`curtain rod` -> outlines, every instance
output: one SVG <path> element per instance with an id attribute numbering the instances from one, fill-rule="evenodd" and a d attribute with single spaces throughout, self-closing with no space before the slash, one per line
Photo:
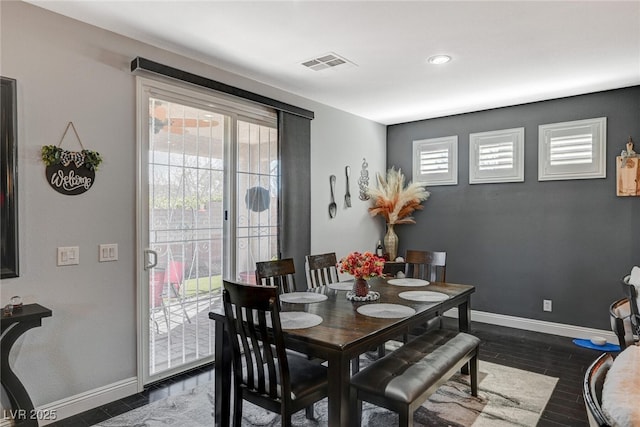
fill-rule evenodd
<path id="1" fill-rule="evenodd" d="M 248 91 L 216 81 L 146 59 L 137 56 L 131 63 L 131 71 L 135 72 L 140 70 L 154 73 L 206 88 L 214 90 L 235 96 L 248 100 L 279 110 L 283 111 L 309 119 L 314 119 L 314 112 Z"/>

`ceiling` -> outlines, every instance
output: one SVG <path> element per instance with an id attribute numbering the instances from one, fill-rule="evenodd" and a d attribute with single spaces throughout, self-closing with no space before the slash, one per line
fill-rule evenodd
<path id="1" fill-rule="evenodd" d="M 351 1 L 113 1 L 87 0 L 79 1 L 29 0 L 32 4 L 147 43 L 383 124 L 392 124 L 623 87 L 640 84 L 640 1 Z M 318 71 L 305 67 L 300 63 L 331 52 L 348 60 L 347 64 Z M 436 54 L 448 54 L 453 59 L 445 65 L 428 64 L 427 58 Z"/>

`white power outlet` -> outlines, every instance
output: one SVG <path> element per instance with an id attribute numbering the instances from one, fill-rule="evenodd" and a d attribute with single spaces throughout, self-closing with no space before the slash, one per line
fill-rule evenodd
<path id="1" fill-rule="evenodd" d="M 547 312 L 551 312 L 552 310 L 552 300 L 543 300 L 543 311 Z"/>
<path id="2" fill-rule="evenodd" d="M 118 244 L 99 244 L 99 262 L 103 262 L 118 261 Z"/>
<path id="3" fill-rule="evenodd" d="M 79 249 L 78 245 L 73 247 L 57 247 L 57 266 L 75 265 L 79 265 Z"/>

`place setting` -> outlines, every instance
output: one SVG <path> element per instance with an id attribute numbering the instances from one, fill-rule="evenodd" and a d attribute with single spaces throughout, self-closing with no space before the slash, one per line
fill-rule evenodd
<path id="1" fill-rule="evenodd" d="M 278 295 L 281 302 L 291 303 L 296 304 L 305 304 L 316 303 L 324 301 L 328 298 L 326 295 L 312 292 L 290 292 Z"/>
<path id="2" fill-rule="evenodd" d="M 363 305 L 357 308 L 357 312 L 363 315 L 379 318 L 402 318 L 411 316 L 415 314 L 416 310 L 410 307 L 399 304 L 381 303 L 377 303 L 373 304 L 369 304 Z"/>
<path id="3" fill-rule="evenodd" d="M 414 278 L 394 278 L 387 281 L 388 284 L 396 286 L 415 287 L 419 287 L 428 285 L 431 283 L 426 280 Z"/>
<path id="4" fill-rule="evenodd" d="M 353 281 L 343 281 L 339 282 L 333 283 L 326 285 L 330 289 L 341 291 L 348 291 L 352 290 L 354 283 Z"/>
<path id="5" fill-rule="evenodd" d="M 399 297 L 406 300 L 421 302 L 440 302 L 449 299 L 449 295 L 440 292 L 430 291 L 403 291 L 398 294 Z"/>
<path id="6" fill-rule="evenodd" d="M 322 323 L 323 319 L 321 316 L 311 313 L 300 311 L 288 311 L 284 312 L 280 312 L 280 317 L 281 327 L 283 330 L 302 329 L 316 326 Z"/>

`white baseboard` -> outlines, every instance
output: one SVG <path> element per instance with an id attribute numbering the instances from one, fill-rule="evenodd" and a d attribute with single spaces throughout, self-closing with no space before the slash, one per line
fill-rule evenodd
<path id="1" fill-rule="evenodd" d="M 578 326 L 517 317 L 481 311 L 471 310 L 471 320 L 477 322 L 509 327 L 519 329 L 538 332 L 567 337 L 588 339 L 594 336 L 600 336 L 607 339 L 608 343 L 618 344 L 618 337 L 610 330 L 602 330 Z M 455 308 L 444 313 L 444 316 L 458 318 L 458 313 Z"/>
<path id="2" fill-rule="evenodd" d="M 100 406 L 126 397 L 138 393 L 138 382 L 137 378 L 133 377 L 95 389 L 36 408 L 36 413 L 50 416 L 56 419 L 42 419 L 38 420 L 41 427 Z M 4 419 L 0 423 L 0 427 L 11 427 L 14 423 L 10 420 Z"/>

